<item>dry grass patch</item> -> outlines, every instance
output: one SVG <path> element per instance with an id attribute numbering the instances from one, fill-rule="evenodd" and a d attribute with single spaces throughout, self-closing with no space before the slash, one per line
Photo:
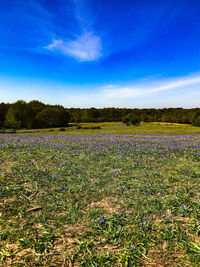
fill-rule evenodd
<path id="1" fill-rule="evenodd" d="M 88 230 L 87 228 L 81 225 L 67 225 L 65 226 L 64 226 L 61 232 L 61 236 L 62 236 L 60 239 L 55 241 L 54 246 L 54 253 L 55 251 L 58 252 L 59 254 L 61 253 L 70 254 L 74 249 L 78 243 L 78 237 L 83 234 Z"/>
<path id="2" fill-rule="evenodd" d="M 141 266 L 145 266 L 152 267 L 154 266 L 159 267 L 168 267 L 177 266 L 181 263 L 182 263 L 184 267 L 191 267 L 191 265 L 183 260 L 183 255 L 175 248 L 172 249 L 174 250 L 169 250 L 167 246 L 167 242 L 166 241 L 150 249 L 149 250 L 147 255 L 148 259 L 149 260 L 143 261 L 141 262 Z"/>
<path id="3" fill-rule="evenodd" d="M 120 205 L 115 203 L 116 201 L 116 199 L 111 197 L 106 197 L 101 200 L 96 202 L 94 202 L 90 203 L 87 207 L 88 208 L 98 208 L 102 209 L 108 213 L 112 213 L 116 212 L 120 209 Z"/>

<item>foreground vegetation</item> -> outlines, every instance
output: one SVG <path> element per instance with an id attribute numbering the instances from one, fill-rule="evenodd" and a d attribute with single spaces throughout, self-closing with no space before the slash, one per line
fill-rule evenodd
<path id="1" fill-rule="evenodd" d="M 200 136 L 193 136 L 117 135 L 104 133 L 97 135 L 52 135 L 26 134 L 0 135 L 0 179 L 1 183 L 0 194 L 0 266 L 135 266 L 199 266 L 200 258 L 200 168 L 199 164 L 200 150 Z"/>

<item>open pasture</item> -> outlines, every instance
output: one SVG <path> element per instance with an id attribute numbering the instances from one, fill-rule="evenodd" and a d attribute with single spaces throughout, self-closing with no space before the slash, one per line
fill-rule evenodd
<path id="1" fill-rule="evenodd" d="M 181 135 L 188 134 L 193 135 L 200 134 L 200 127 L 195 127 L 188 124 L 164 123 L 166 122 L 141 122 L 141 126 L 131 126 L 133 125 L 127 126 L 121 122 L 100 122 L 98 123 L 78 123 L 77 125 L 69 124 L 69 127 L 64 128 L 60 129 L 61 128 L 39 129 L 35 129 L 31 130 L 27 129 L 18 130 L 19 133 L 28 133 L 53 134 L 51 133 L 58 134 L 63 134 L 67 133 L 74 134 L 96 134 L 103 133 L 124 134 L 143 134 L 158 135 L 162 134 L 167 135 L 171 134 L 176 135 Z M 90 129 L 93 127 L 100 127 L 100 129 Z M 81 129 L 77 129 L 77 126 L 81 126 Z"/>
<path id="2" fill-rule="evenodd" d="M 199 266 L 200 260 L 200 147 L 200 135 L 119 135 L 105 134 L 88 135 L 18 134 L 14 135 L 4 134 L 0 135 L 0 266 L 131 266 Z"/>

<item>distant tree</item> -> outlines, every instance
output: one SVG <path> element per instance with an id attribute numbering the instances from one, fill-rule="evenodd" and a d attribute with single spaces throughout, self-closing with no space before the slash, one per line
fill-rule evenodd
<path id="1" fill-rule="evenodd" d="M 88 108 L 86 113 L 87 115 L 87 121 L 90 122 L 98 122 L 100 117 L 100 110 L 93 107 L 89 109 Z"/>
<path id="2" fill-rule="evenodd" d="M 36 119 L 37 120 L 40 127 L 43 128 L 56 127 L 67 126 L 67 125 L 69 121 L 69 112 L 65 110 L 62 106 L 47 106 L 47 107 L 37 114 Z"/>
<path id="3" fill-rule="evenodd" d="M 134 125 L 140 126 L 138 125 L 140 125 L 140 121 L 141 121 L 139 117 L 137 116 L 132 116 L 131 120 L 131 124 Z"/>
<path id="4" fill-rule="evenodd" d="M 28 129 L 35 128 L 39 128 L 39 124 L 36 118 L 37 114 L 42 111 L 45 107 L 45 104 L 36 100 L 33 100 L 26 104 L 25 113 L 25 120 L 26 128 L 30 128 Z"/>
<path id="5" fill-rule="evenodd" d="M 18 119 L 16 115 L 16 111 L 11 107 L 11 109 L 10 107 L 7 113 L 6 112 L 5 125 L 8 129 L 9 128 L 13 129 L 15 131 L 17 129 L 21 128 L 22 124 L 21 120 Z"/>
<path id="6" fill-rule="evenodd" d="M 25 127 L 25 110 L 26 102 L 21 100 L 20 100 L 15 103 L 11 105 L 10 106 L 6 114 L 5 119 L 5 125 L 6 127 L 14 129 L 14 130 Z"/>
<path id="7" fill-rule="evenodd" d="M 134 125 L 140 125 L 140 121 L 141 121 L 139 116 L 133 113 L 129 113 L 128 115 L 124 117 L 122 121 L 128 126 L 131 124 Z"/>
<path id="8" fill-rule="evenodd" d="M 127 115 L 122 119 L 122 122 L 128 126 L 130 125 L 130 117 L 131 116 Z"/>
<path id="9" fill-rule="evenodd" d="M 4 128 L 5 126 L 5 117 L 8 110 L 10 106 L 10 104 L 0 103 L 0 128 Z"/>
<path id="10" fill-rule="evenodd" d="M 198 111 L 195 113 L 194 114 L 192 118 L 192 125 L 195 126 L 200 127 L 200 111 Z"/>

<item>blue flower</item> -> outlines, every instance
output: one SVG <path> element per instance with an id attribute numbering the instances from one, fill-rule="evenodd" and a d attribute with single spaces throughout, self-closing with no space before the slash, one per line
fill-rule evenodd
<path id="1" fill-rule="evenodd" d="M 38 230 L 35 235 L 36 239 L 38 238 L 39 234 Z"/>
<path id="2" fill-rule="evenodd" d="M 104 215 L 103 215 L 100 221 L 102 223 L 104 223 L 105 222 L 104 217 Z"/>
<path id="3" fill-rule="evenodd" d="M 66 192 L 65 188 L 61 186 L 58 188 L 60 189 L 64 192 Z"/>
<path id="4" fill-rule="evenodd" d="M 186 210 L 188 209 L 187 205 L 181 205 L 182 208 Z"/>
<path id="5" fill-rule="evenodd" d="M 115 178 L 116 177 L 118 177 L 118 175 L 117 171 L 114 171 Z"/>

